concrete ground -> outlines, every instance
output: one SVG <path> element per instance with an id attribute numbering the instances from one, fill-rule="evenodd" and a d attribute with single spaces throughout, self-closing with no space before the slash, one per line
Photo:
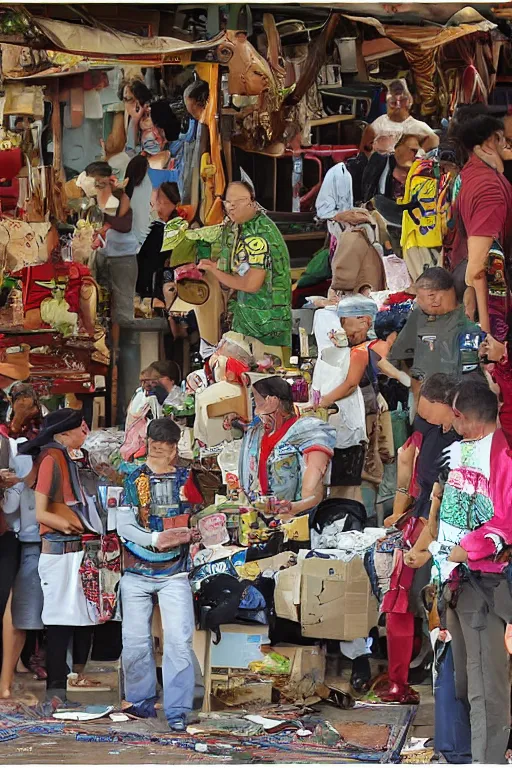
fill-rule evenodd
<path id="1" fill-rule="evenodd" d="M 0 742 L 0 764 L 57 764 L 68 765 L 91 764 L 104 765 L 108 764 L 121 765 L 138 763 L 171 764 L 195 763 L 194 751 L 178 750 L 169 745 L 77 742 L 75 733 L 68 734 L 23 735 L 11 741 Z M 424 684 L 415 688 L 420 691 L 421 701 L 413 726 L 409 732 L 409 737 L 429 738 L 433 736 L 434 711 L 431 684 Z M 170 736 L 166 723 L 160 711 L 158 720 L 129 722 L 115 725 L 118 729 L 143 734 L 161 732 L 163 737 Z M 44 683 L 34 681 L 27 675 L 16 675 L 17 696 L 35 695 L 41 700 L 44 696 Z M 314 707 L 327 719 L 342 720 L 345 716 L 343 711 L 327 705 Z M 346 719 L 374 721 L 378 711 L 376 707 L 373 714 L 364 715 L 368 710 L 350 710 L 346 712 Z M 107 733 L 113 723 L 109 721 L 85 724 L 87 732 Z M 201 755 L 201 762 L 216 764 L 239 762 L 217 755 Z M 340 677 L 329 675 L 327 681 L 333 685 L 346 683 L 350 670 L 344 669 Z M 392 711 L 379 708 L 379 721 L 392 723 Z M 82 693 L 79 699 L 97 704 L 101 694 Z M 284 751 L 279 762 L 291 762 Z M 313 757 L 310 762 L 322 763 L 321 755 Z M 265 760 L 265 754 L 262 750 L 260 759 Z"/>

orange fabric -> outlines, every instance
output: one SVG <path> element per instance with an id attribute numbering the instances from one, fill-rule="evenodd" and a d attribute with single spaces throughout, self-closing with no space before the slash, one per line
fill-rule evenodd
<path id="1" fill-rule="evenodd" d="M 68 505 L 77 501 L 74 496 L 71 486 L 71 482 L 65 457 L 59 449 L 49 449 L 42 454 L 39 465 L 35 491 L 45 495 L 49 500 L 47 512 L 57 514 L 83 530 L 81 522 L 77 515 Z M 57 532 L 56 530 L 40 524 L 40 533 Z"/>
<path id="2" fill-rule="evenodd" d="M 224 193 L 226 182 L 222 161 L 221 144 L 219 129 L 219 124 L 216 118 L 218 111 L 219 75 L 219 65 L 203 64 L 197 64 L 196 69 L 197 76 L 209 84 L 209 97 L 202 121 L 209 128 L 210 146 L 210 156 L 211 164 L 215 166 L 215 172 L 213 188 L 215 199 L 209 209 L 205 211 L 204 225 L 220 224 L 223 219 L 223 211 L 221 198 Z"/>

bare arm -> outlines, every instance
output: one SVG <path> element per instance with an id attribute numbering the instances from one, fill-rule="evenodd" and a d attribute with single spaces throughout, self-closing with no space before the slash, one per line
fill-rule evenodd
<path id="1" fill-rule="evenodd" d="M 291 504 L 291 514 L 296 515 L 306 511 L 317 505 L 322 501 L 324 492 L 323 483 L 323 479 L 327 470 L 330 460 L 330 456 L 323 451 L 315 450 L 307 453 L 306 458 L 306 468 L 303 477 L 302 485 L 301 500 Z"/>
<path id="2" fill-rule="evenodd" d="M 473 287 L 475 291 L 480 325 L 484 331 L 490 332 L 490 328 L 488 306 L 488 287 L 486 273 L 486 267 L 488 259 L 488 254 L 493 242 L 493 238 L 485 236 L 470 236 L 468 239 L 468 263 L 466 271 L 466 283 L 469 287 Z"/>
<path id="3" fill-rule="evenodd" d="M 82 527 L 76 525 L 57 514 L 48 512 L 48 507 L 49 497 L 41 492 L 35 491 L 36 515 L 36 519 L 39 524 L 57 530 L 64 534 L 83 533 Z"/>
<path id="4" fill-rule="evenodd" d="M 384 520 L 384 527 L 391 527 L 406 511 L 410 507 L 412 499 L 408 492 L 413 475 L 417 449 L 413 442 L 406 447 L 402 447 L 398 452 L 397 461 L 397 490 L 393 505 L 393 511 L 391 515 Z"/>
<path id="5" fill-rule="evenodd" d="M 368 353 L 351 355 L 350 367 L 346 378 L 344 382 L 321 398 L 320 406 L 324 408 L 330 406 L 337 401 L 349 396 L 357 389 L 361 381 L 368 363 Z"/>

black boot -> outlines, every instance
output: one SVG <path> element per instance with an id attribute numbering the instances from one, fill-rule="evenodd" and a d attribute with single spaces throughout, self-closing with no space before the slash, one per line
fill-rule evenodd
<path id="1" fill-rule="evenodd" d="M 356 692 L 361 693 L 366 691 L 369 689 L 369 685 L 371 678 L 371 671 L 369 657 L 367 654 L 356 658 L 352 661 L 352 671 L 350 683 L 352 687 Z"/>

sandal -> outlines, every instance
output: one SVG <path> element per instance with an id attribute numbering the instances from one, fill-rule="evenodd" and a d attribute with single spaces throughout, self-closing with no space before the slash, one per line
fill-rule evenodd
<path id="1" fill-rule="evenodd" d="M 81 674 L 73 673 L 69 673 L 67 680 L 67 688 L 70 689 L 93 690 L 100 691 L 111 691 L 111 687 L 104 685 L 101 681 L 91 680 Z"/>

